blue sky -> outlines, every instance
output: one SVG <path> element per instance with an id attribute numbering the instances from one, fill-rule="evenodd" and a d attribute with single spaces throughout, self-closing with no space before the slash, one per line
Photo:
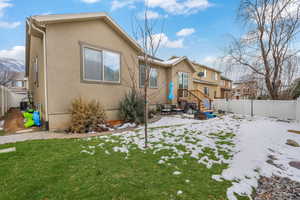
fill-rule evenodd
<path id="1" fill-rule="evenodd" d="M 229 35 L 237 35 L 241 34 L 241 28 L 236 21 L 236 12 L 239 0 L 148 0 L 149 8 L 152 17 L 164 21 L 164 45 L 160 50 L 158 57 L 165 59 L 173 55 L 184 55 L 203 64 L 214 65 L 214 59 L 223 53 L 222 51 L 229 41 Z M 117 23 L 130 34 L 132 34 L 132 16 L 139 16 L 144 7 L 144 0 L 53 0 L 49 1 L 31 0 L 0 0 L 0 56 L 13 57 L 20 60 L 24 60 L 25 30 L 25 20 L 27 16 L 42 14 L 57 14 L 87 12 L 108 12 Z"/>

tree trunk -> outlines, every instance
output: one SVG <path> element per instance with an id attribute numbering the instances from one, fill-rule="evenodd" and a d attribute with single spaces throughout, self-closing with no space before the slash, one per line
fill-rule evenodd
<path id="1" fill-rule="evenodd" d="M 148 87 L 145 83 L 144 88 L 144 104 L 145 102 L 144 109 L 144 126 L 145 142 L 145 148 L 147 148 L 148 140 L 148 129 L 147 131 L 148 125 L 148 103 L 147 88 Z"/>

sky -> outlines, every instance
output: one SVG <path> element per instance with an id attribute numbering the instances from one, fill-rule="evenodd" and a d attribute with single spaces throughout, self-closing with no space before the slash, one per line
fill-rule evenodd
<path id="1" fill-rule="evenodd" d="M 230 35 L 240 35 L 242 28 L 238 23 L 236 19 L 236 13 L 239 1 L 237 0 L 148 0 L 149 9 L 147 17 L 164 22 L 163 33 L 160 28 L 155 34 L 161 34 L 162 38 L 162 46 L 157 56 L 165 60 L 174 55 L 181 56 L 187 56 L 192 60 L 214 67 L 216 57 L 223 55 L 224 49 L 230 41 Z M 24 63 L 25 27 L 25 22 L 26 18 L 33 15 L 74 13 L 89 12 L 107 12 L 128 34 L 133 35 L 132 25 L 133 19 L 142 20 L 145 0 L 47 0 L 0 0 L 0 57 L 7 57 L 17 59 Z"/>

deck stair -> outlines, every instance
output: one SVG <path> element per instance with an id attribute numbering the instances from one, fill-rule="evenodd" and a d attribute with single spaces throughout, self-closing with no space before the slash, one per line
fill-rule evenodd
<path id="1" fill-rule="evenodd" d="M 212 112 L 211 106 L 212 104 L 212 99 L 201 91 L 197 89 L 196 90 L 180 89 L 178 91 L 178 102 L 180 102 L 184 101 L 189 103 L 193 103 L 197 104 L 198 110 L 202 112 Z M 209 104 L 208 106 L 210 108 L 208 108 L 204 105 L 208 103 Z"/>

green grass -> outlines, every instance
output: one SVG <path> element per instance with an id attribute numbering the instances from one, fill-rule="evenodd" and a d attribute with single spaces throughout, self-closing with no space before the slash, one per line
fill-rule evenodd
<path id="1" fill-rule="evenodd" d="M 4 130 L 0 130 L 0 136 L 4 136 L 5 135 L 5 131 Z"/>
<path id="2" fill-rule="evenodd" d="M 83 146 L 96 145 L 101 141 L 95 139 L 90 141 L 82 140 L 53 140 L 33 141 L 0 146 L 0 149 L 13 146 L 17 148 L 16 152 L 0 154 L 0 199 L 11 200 L 47 200 L 70 199 L 75 200 L 79 199 L 112 200 L 164 200 L 168 199 L 181 200 L 225 200 L 227 188 L 231 187 L 231 182 L 227 181 L 219 182 L 212 179 L 212 175 L 221 173 L 227 166 L 226 164 L 217 164 L 208 169 L 203 165 L 196 162 L 197 160 L 187 156 L 182 159 L 174 159 L 167 162 L 171 165 L 163 164 L 158 164 L 160 157 L 167 154 L 169 150 L 161 151 L 155 154 L 151 150 L 143 151 L 135 149 L 130 150 L 130 155 L 127 160 L 124 153 L 116 152 L 111 151 L 113 144 L 106 143 L 104 149 L 96 146 L 94 155 L 89 155 L 81 152 Z M 204 151 L 214 160 L 214 152 L 208 148 Z M 181 175 L 173 175 L 173 171 L 181 171 Z M 178 190 L 184 191 L 180 196 L 176 194 Z M 106 154 L 104 150 L 109 150 L 110 155 Z M 244 197 L 239 197 L 240 200 L 245 199 Z M 190 181 L 188 184 L 186 180 Z"/>

